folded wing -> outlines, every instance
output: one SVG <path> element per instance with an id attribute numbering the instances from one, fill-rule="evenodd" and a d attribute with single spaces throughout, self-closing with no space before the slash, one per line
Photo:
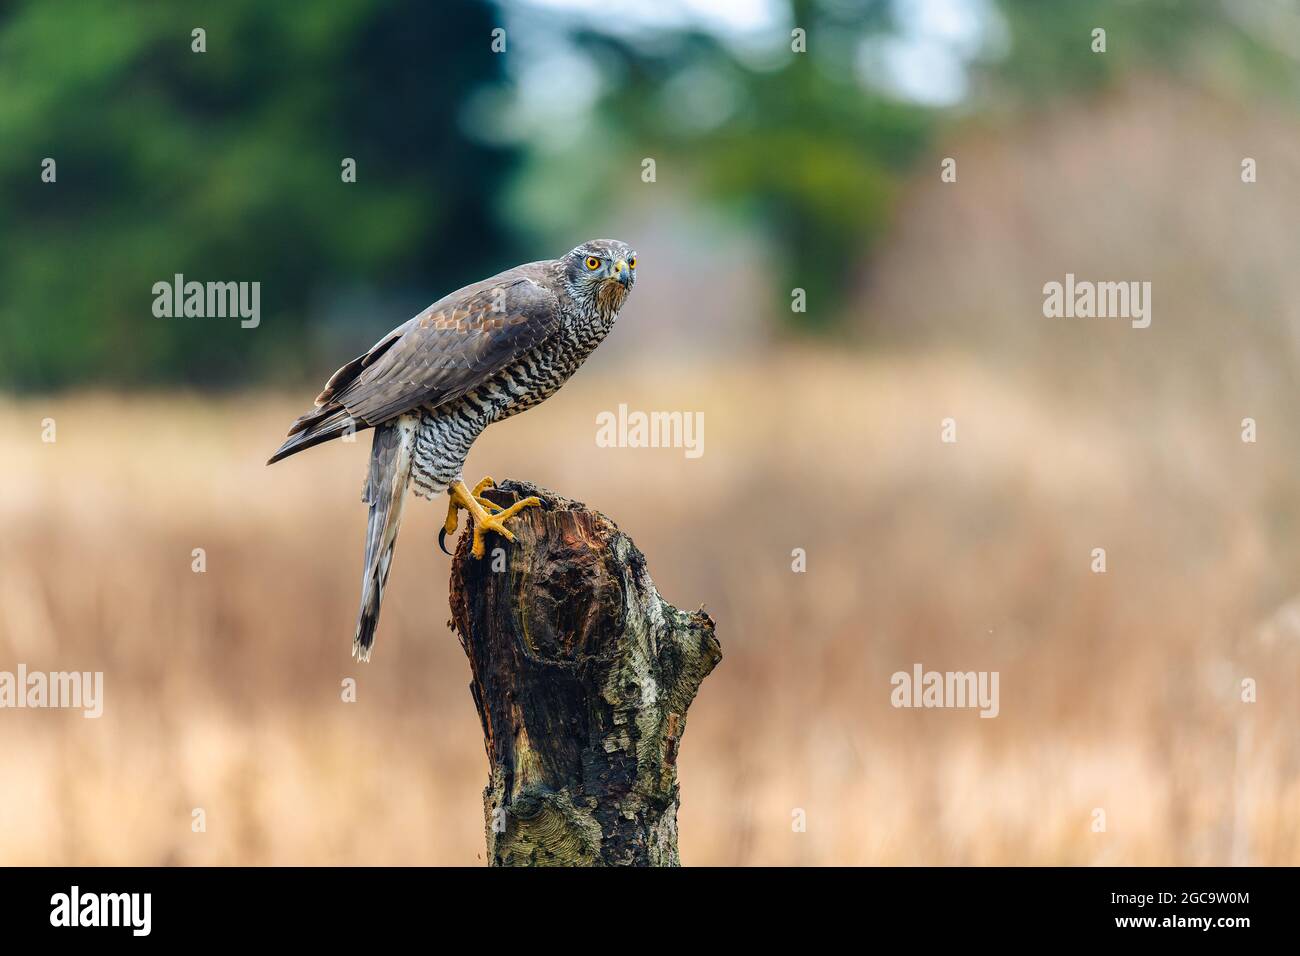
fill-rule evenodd
<path id="1" fill-rule="evenodd" d="M 336 370 L 315 402 L 317 407 L 294 422 L 288 438 L 268 463 L 349 432 L 376 426 L 423 405 L 437 406 L 461 397 L 519 359 L 553 335 L 561 327 L 558 297 L 545 286 L 540 263 L 523 266 L 453 293 L 384 337 L 370 351 Z"/>

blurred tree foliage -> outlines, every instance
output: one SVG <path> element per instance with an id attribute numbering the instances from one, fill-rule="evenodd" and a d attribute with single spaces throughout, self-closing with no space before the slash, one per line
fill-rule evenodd
<path id="1" fill-rule="evenodd" d="M 1104 89 L 1135 73 L 1161 73 L 1229 95 L 1253 96 L 1265 93 L 1295 98 L 1298 92 L 1294 59 L 1284 43 L 1270 44 L 1268 17 L 1280 14 L 1287 20 L 1284 5 L 1265 0 L 1095 0 L 1085 3 L 1044 3 L 1039 0 L 997 0 L 996 9 L 1004 22 L 1010 42 L 1000 55 L 979 64 L 990 94 L 981 105 L 1010 107 L 1042 103 L 1067 95 Z M 1106 54 L 1092 52 L 1092 30 L 1106 29 Z M 1288 26 L 1294 35 L 1294 9 Z"/>
<path id="2" fill-rule="evenodd" d="M 598 28 L 574 29 L 573 40 L 611 78 L 599 105 L 604 125 L 616 132 L 615 141 L 635 146 L 618 175 L 629 178 L 639 156 L 658 156 L 659 169 L 683 169 L 702 198 L 732 204 L 771 245 L 775 254 L 774 312 L 802 331 L 831 331 L 842 321 L 844 296 L 875 242 L 884 235 L 905 177 L 917 175 L 917 160 L 934 158 L 933 175 L 939 176 L 938 158 L 929 151 L 948 124 L 975 116 L 1046 108 L 1066 97 L 1100 92 L 1133 73 L 1173 73 L 1188 81 L 1247 96 L 1266 90 L 1295 92 L 1294 62 L 1279 49 L 1270 51 L 1225 11 L 1236 8 L 1216 0 L 971 1 L 992 22 L 981 47 L 968 55 L 969 96 L 954 108 L 934 108 L 879 91 L 861 65 L 873 58 L 869 43 L 903 34 L 903 15 L 920 7 L 890 0 L 792 0 L 790 24 L 805 30 L 808 54 L 795 53 L 786 34 L 778 57 L 754 60 L 703 29 L 641 36 L 613 35 Z M 696 104 L 701 96 L 727 102 L 710 123 L 701 124 Z M 806 288 L 811 306 L 805 314 L 784 307 L 793 287 Z M 1093 29 L 1106 28 L 1106 53 L 1093 52 Z"/>
<path id="3" fill-rule="evenodd" d="M 522 259 L 525 236 L 581 233 L 587 220 L 638 179 L 641 157 L 653 156 L 674 189 L 735 213 L 773 251 L 772 311 L 803 332 L 835 329 L 855 273 L 887 230 L 901 188 L 954 118 L 1035 108 L 1111 85 L 1134 71 L 1169 71 L 1250 94 L 1263 90 L 1296 95 L 1294 63 L 1262 6 L 1203 0 L 970 1 L 997 21 L 997 42 L 969 53 L 971 94 L 954 109 L 935 109 L 889 94 L 870 80 L 871 43 L 903 33 L 918 7 L 899 0 L 792 0 L 785 21 L 758 55 L 693 21 L 629 32 L 601 10 L 532 8 L 529 32 L 550 32 L 589 61 L 600 81 L 590 121 L 565 152 L 539 148 L 522 126 L 546 129 L 547 119 L 496 110 L 497 136 L 484 138 L 464 114 L 509 98 L 508 63 L 531 37 L 499 57 L 489 53 L 490 32 L 520 5 L 469 0 L 318 0 L 312 3 L 11 0 L 0 11 L 0 385 L 37 389 L 83 383 L 220 382 L 318 375 L 325 358 L 311 351 L 337 315 L 344 330 L 325 350 L 333 361 L 410 313 L 394 306 L 367 308 L 376 294 L 403 295 L 412 312 L 434 296 Z M 178 273 L 194 281 L 261 281 L 262 325 L 252 332 L 227 319 L 154 319 L 151 286 Z M 808 291 L 809 311 L 793 314 L 786 305 L 795 286 Z M 39 181 L 44 157 L 57 160 L 57 186 Z M 358 182 L 340 182 L 342 158 L 357 159 Z M 790 26 L 806 31 L 807 54 L 791 51 Z M 1091 30 L 1106 27 L 1107 53 L 1091 52 Z M 206 29 L 208 53 L 190 52 L 194 27 Z M 508 203 L 529 185 L 547 204 Z"/>
<path id="4" fill-rule="evenodd" d="M 418 303 L 499 268 L 513 257 L 512 233 L 493 218 L 491 200 L 516 165 L 516 149 L 481 144 L 462 134 L 458 110 L 473 89 L 499 81 L 502 57 L 486 55 L 494 14 L 485 4 L 331 0 L 327 2 L 117 3 L 23 0 L 0 8 L 0 385 L 43 389 L 75 383 L 219 382 L 301 374 L 305 326 L 318 326 L 322 289 L 407 288 Z M 153 317 L 151 286 L 178 273 L 198 281 L 261 281 L 262 324 L 255 330 L 240 329 L 238 320 Z M 344 184 L 340 176 L 343 157 L 357 159 L 357 183 Z M 57 161 L 57 184 L 39 181 L 44 157 Z M 191 30 L 205 28 L 207 53 L 191 52 Z M 348 347 L 360 347 L 375 330 L 360 322 Z M 389 313 L 378 320 L 383 330 L 399 321 Z"/>
<path id="5" fill-rule="evenodd" d="M 574 42 L 621 82 L 607 89 L 598 108 L 617 141 L 637 144 L 641 156 L 655 157 L 660 170 L 680 169 L 704 197 L 729 207 L 756 225 L 777 254 L 772 295 L 785 304 L 775 310 L 799 328 L 814 330 L 834 324 L 851 269 L 884 231 L 901 178 L 923 152 L 934 124 L 933 111 L 864 89 L 855 63 L 862 40 L 892 30 L 891 4 L 883 0 L 856 2 L 794 1 L 792 24 L 805 31 L 806 53 L 796 53 L 789 30 L 777 38 L 776 56 L 745 57 L 708 31 L 686 30 L 645 43 L 591 30 L 577 31 Z M 789 310 L 791 289 L 804 288 L 811 306 L 804 313 Z M 638 173 L 638 163 L 623 166 Z"/>

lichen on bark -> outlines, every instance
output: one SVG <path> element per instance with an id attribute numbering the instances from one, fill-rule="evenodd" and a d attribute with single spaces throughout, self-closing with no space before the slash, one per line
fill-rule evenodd
<path id="1" fill-rule="evenodd" d="M 702 610 L 683 613 L 660 598 L 643 555 L 609 518 L 580 504 L 528 483 L 506 481 L 487 495 L 504 505 L 533 494 L 544 502 L 510 520 L 514 543 L 493 536 L 484 559 L 469 556 L 467 535 L 462 535 L 451 568 L 451 620 L 472 665 L 471 691 L 482 723 L 490 771 L 484 799 L 487 854 L 492 865 L 678 865 L 677 812 L 679 797 L 676 765 L 688 709 L 704 678 L 722 658 L 712 619 Z"/>

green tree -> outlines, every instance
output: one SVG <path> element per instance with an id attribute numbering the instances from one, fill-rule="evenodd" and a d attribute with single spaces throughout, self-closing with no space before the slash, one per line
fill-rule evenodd
<path id="1" fill-rule="evenodd" d="M 113 4 L 25 0 L 0 11 L 0 236 L 0 385 L 44 389 L 76 383 L 220 382 L 320 370 L 320 359 L 304 353 L 305 327 L 322 328 L 314 309 L 340 289 L 404 289 L 414 310 L 434 296 L 511 262 L 513 234 L 493 213 L 492 201 L 518 161 L 515 150 L 476 142 L 461 131 L 460 106 L 475 89 L 501 81 L 503 58 L 489 51 L 495 11 L 483 4 L 348 0 L 292 4 L 255 2 Z M 231 320 L 154 318 L 151 287 L 177 273 L 202 281 L 261 281 L 262 324 L 252 331 Z M 361 308 L 341 336 L 354 349 L 396 322 L 391 312 L 371 317 Z M 47 156 L 57 161 L 57 183 L 40 182 L 41 162 Z M 341 161 L 357 160 L 357 183 L 342 183 Z M 206 53 L 191 51 L 194 28 L 206 30 Z"/>
<path id="2" fill-rule="evenodd" d="M 642 43 L 592 31 L 579 31 L 574 40 L 620 82 L 612 83 L 598 108 L 616 143 L 635 144 L 638 151 L 684 170 L 694 189 L 757 225 L 776 255 L 773 298 L 788 304 L 791 288 L 803 288 L 816 307 L 801 313 L 780 310 L 798 330 L 823 332 L 834 326 L 857 264 L 885 230 L 900 181 L 924 149 L 935 123 L 935 112 L 864 88 L 856 65 L 862 42 L 895 29 L 891 5 L 881 0 L 828 3 L 798 0 L 792 6 L 791 29 L 800 28 L 805 52 L 797 52 L 795 37 L 783 31 L 772 57 L 747 58 L 707 31 L 688 30 Z M 704 121 L 692 103 L 701 87 L 726 101 L 726 107 Z"/>

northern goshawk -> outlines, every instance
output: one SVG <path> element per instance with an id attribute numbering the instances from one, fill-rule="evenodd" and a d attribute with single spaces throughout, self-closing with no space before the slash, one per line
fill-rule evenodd
<path id="1" fill-rule="evenodd" d="M 458 508 L 464 508 L 473 520 L 472 555 L 483 557 L 485 533 L 492 531 L 514 540 L 504 522 L 524 508 L 541 504 L 529 497 L 503 509 L 480 495 L 493 481 L 486 477 L 470 490 L 463 481 L 462 470 L 472 444 L 486 427 L 542 402 L 562 386 L 610 331 L 635 281 L 636 254 L 626 243 L 593 239 L 560 258 L 521 265 L 447 295 L 381 339 L 370 350 L 334 372 L 315 402 L 315 408 L 298 418 L 268 465 L 314 445 L 366 428 L 374 428 L 370 468 L 362 499 L 369 507 L 360 614 L 352 651 L 361 661 L 369 658 L 408 484 L 428 499 L 446 490 L 451 499 L 441 539 L 456 530 Z"/>

